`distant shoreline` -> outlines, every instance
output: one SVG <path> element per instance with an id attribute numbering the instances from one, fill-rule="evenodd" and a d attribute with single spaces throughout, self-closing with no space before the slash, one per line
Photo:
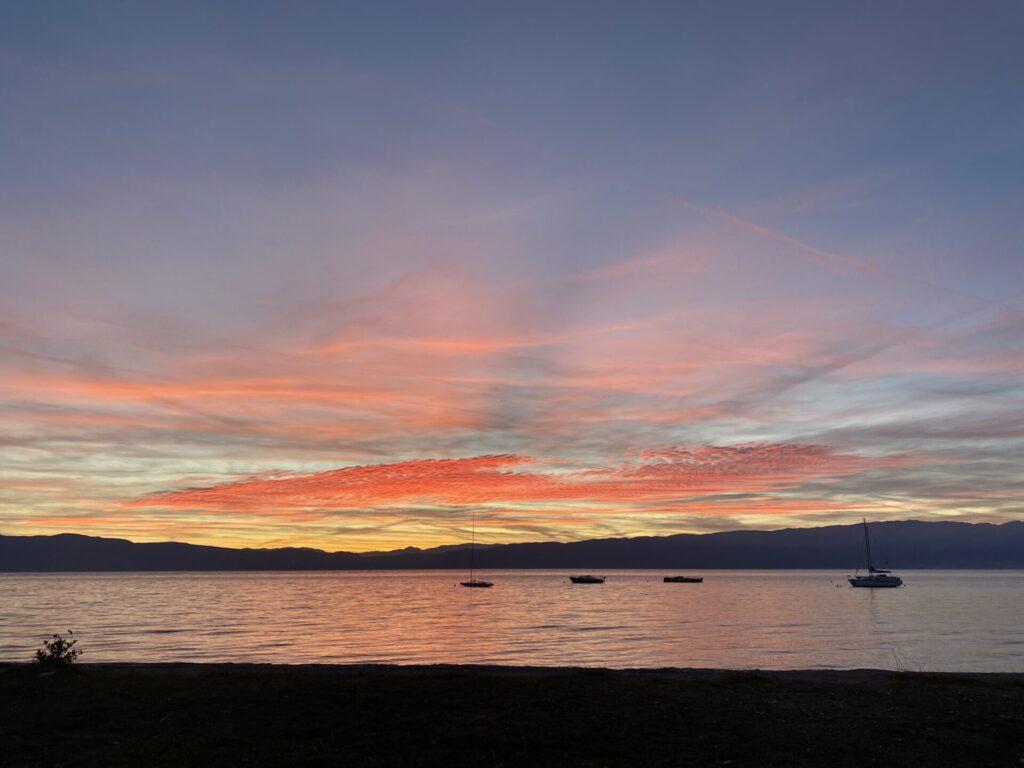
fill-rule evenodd
<path id="1" fill-rule="evenodd" d="M 670 572 L 693 570 L 850 570 L 866 566 L 863 531 L 859 524 L 816 527 L 598 539 L 562 543 L 548 542 L 478 545 L 475 565 L 481 570 L 663 570 Z M 298 548 L 240 549 L 173 542 L 136 543 L 123 539 L 93 537 L 67 533 L 45 536 L 0 536 L 0 572 L 344 571 L 460 570 L 469 568 L 469 551 L 459 545 L 422 549 L 410 548 L 385 552 L 359 553 Z M 998 524 L 911 520 L 871 523 L 876 565 L 903 570 L 1012 570 L 1024 568 L 1024 520 Z"/>
<path id="2" fill-rule="evenodd" d="M 440 573 L 462 574 L 465 570 L 460 567 L 409 567 L 382 569 L 376 568 L 332 568 L 322 569 L 300 568 L 226 569 L 121 569 L 65 570 L 7 570 L 0 567 L 0 575 L 44 575 L 63 574 L 67 575 L 136 574 L 156 573 L 169 574 L 361 574 Z M 858 570 L 854 565 L 848 568 L 836 567 L 753 567 L 692 567 L 666 568 L 648 567 L 566 568 L 521 566 L 474 568 L 479 573 L 503 573 L 524 571 L 547 572 L 558 574 L 573 574 L 588 570 L 601 573 L 630 572 L 647 572 L 658 576 L 692 572 L 698 575 L 705 573 L 746 572 L 782 572 L 833 573 L 844 577 Z M 932 567 L 900 568 L 899 573 L 930 572 L 1011 572 L 1024 571 L 1024 565 L 997 567 Z"/>
<path id="3" fill-rule="evenodd" d="M 947 766 L 1016 765 L 1024 754 L 1024 673 L 907 673 L 878 670 L 815 670 L 783 671 L 679 669 L 620 670 L 562 667 L 199 664 L 123 664 L 80 664 L 66 673 L 41 676 L 28 664 L 0 664 L 0 695 L 8 714 L 0 723 L 7 766 L 93 765 L 116 766 L 246 765 L 521 766 L 642 766 L 715 765 L 744 766 Z"/>

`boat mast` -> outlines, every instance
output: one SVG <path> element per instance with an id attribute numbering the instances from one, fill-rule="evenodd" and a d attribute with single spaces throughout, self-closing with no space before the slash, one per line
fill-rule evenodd
<path id="1" fill-rule="evenodd" d="M 474 577 L 474 566 L 475 544 L 475 509 L 472 516 L 471 539 L 470 562 L 470 581 L 472 581 Z"/>
<path id="2" fill-rule="evenodd" d="M 876 571 L 873 566 L 868 527 L 864 517 L 863 521 L 865 545 L 866 549 L 867 561 L 869 573 Z"/>

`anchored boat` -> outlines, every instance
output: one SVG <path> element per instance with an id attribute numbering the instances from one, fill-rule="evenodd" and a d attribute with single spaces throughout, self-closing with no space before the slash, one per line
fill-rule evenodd
<path id="1" fill-rule="evenodd" d="M 662 580 L 666 583 L 703 583 L 703 577 L 697 577 L 683 576 L 667 576 Z"/>
<path id="2" fill-rule="evenodd" d="M 570 581 L 575 584 L 603 584 L 605 581 L 605 577 L 601 577 L 590 575 L 580 575 L 578 576 L 570 576 Z"/>
<path id="3" fill-rule="evenodd" d="M 462 587 L 475 588 L 488 588 L 493 587 L 493 583 L 485 580 L 474 578 L 475 540 L 475 512 L 472 519 L 471 547 L 470 548 L 470 579 L 459 583 Z"/>
<path id="4" fill-rule="evenodd" d="M 868 574 L 863 576 L 858 574 L 847 578 L 852 587 L 871 588 L 895 588 L 903 585 L 902 578 L 892 575 L 890 570 L 874 568 L 872 557 L 868 526 L 865 518 L 863 522 L 864 536 L 868 569 Z"/>

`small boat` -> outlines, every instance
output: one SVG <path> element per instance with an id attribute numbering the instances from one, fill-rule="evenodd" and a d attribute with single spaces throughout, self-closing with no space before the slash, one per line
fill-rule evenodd
<path id="1" fill-rule="evenodd" d="M 662 580 L 666 583 L 703 583 L 703 577 L 677 576 L 667 576 Z"/>
<path id="2" fill-rule="evenodd" d="M 847 578 L 852 587 L 867 588 L 896 588 L 903 585 L 902 578 L 892 575 L 890 570 L 874 568 L 872 557 L 868 527 L 865 518 L 863 522 L 868 571 L 867 575 L 856 574 Z"/>
<path id="3" fill-rule="evenodd" d="M 478 588 L 488 588 L 493 586 L 494 583 L 483 580 L 476 579 L 460 582 L 461 587 Z"/>
<path id="4" fill-rule="evenodd" d="M 459 583 L 462 587 L 473 588 L 488 588 L 493 587 L 493 583 L 485 580 L 474 578 L 475 540 L 475 512 L 472 519 L 472 528 L 470 554 L 470 579 Z"/>
<path id="5" fill-rule="evenodd" d="M 590 575 L 580 575 L 578 576 L 570 576 L 570 581 L 575 584 L 603 584 L 605 581 L 605 577 L 601 577 Z"/>

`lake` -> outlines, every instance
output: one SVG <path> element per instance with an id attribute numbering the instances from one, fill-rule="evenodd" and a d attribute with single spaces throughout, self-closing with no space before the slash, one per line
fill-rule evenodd
<path id="1" fill-rule="evenodd" d="M 217 662 L 568 665 L 621 667 L 810 668 L 874 668 L 940 671 L 1024 671 L 1024 571 L 901 571 L 907 586 L 894 590 L 851 589 L 837 571 L 704 571 L 704 584 L 664 584 L 662 571 L 607 571 L 604 585 L 572 585 L 568 571 L 480 571 L 496 585 L 491 589 L 465 589 L 454 585 L 467 574 L 447 571 L 16 574 L 0 574 L 0 661 L 25 661 L 50 633 L 73 628 L 88 662 Z"/>

